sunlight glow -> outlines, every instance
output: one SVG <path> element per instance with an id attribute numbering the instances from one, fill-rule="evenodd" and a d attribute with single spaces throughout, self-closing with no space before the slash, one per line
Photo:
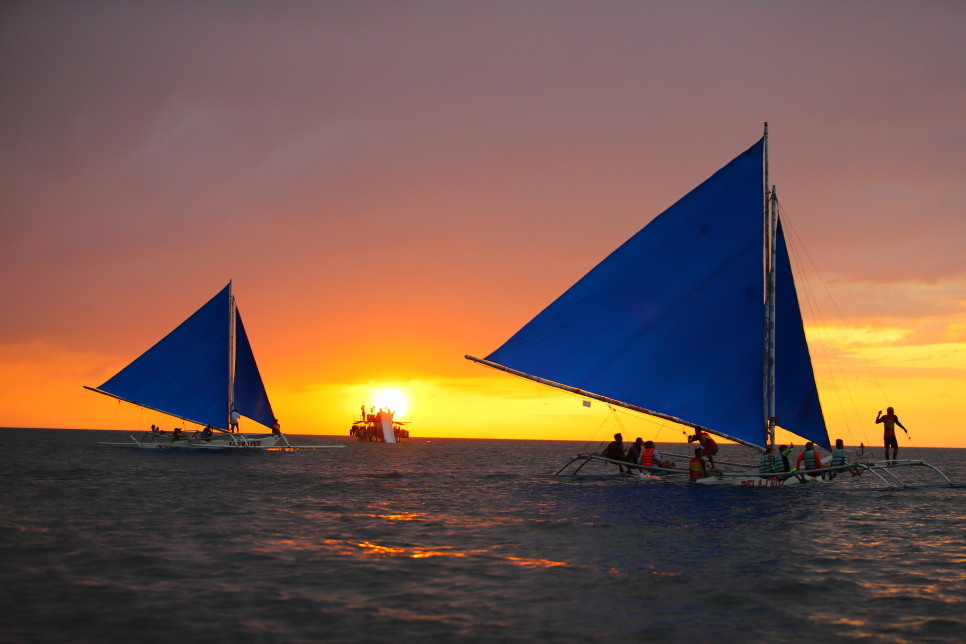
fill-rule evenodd
<path id="1" fill-rule="evenodd" d="M 375 408 L 392 409 L 395 413 L 396 417 L 400 417 L 406 414 L 408 407 L 408 401 L 405 395 L 396 389 L 383 389 L 377 391 L 372 404 Z"/>

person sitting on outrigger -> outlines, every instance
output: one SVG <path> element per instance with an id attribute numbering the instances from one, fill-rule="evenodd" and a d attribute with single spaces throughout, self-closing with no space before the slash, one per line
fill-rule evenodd
<path id="1" fill-rule="evenodd" d="M 172 442 L 179 441 L 183 439 L 182 428 L 176 426 L 173 430 Z"/>
<path id="2" fill-rule="evenodd" d="M 640 461 L 640 465 L 665 468 L 671 468 L 676 465 L 667 459 L 663 458 L 659 451 L 655 449 L 654 442 L 649 440 L 644 443 Z"/>
<path id="3" fill-rule="evenodd" d="M 854 463 L 845 455 L 844 443 L 842 439 L 836 439 L 835 449 L 832 454 L 832 459 L 829 467 L 838 467 Z M 849 470 L 853 477 L 862 474 L 858 467 L 854 467 Z M 838 472 L 833 472 L 829 474 L 829 480 L 833 480 L 838 474 Z"/>
<path id="4" fill-rule="evenodd" d="M 202 439 L 207 439 L 211 437 L 213 433 L 212 427 L 209 423 L 203 430 L 200 435 Z"/>
<path id="5" fill-rule="evenodd" d="M 759 474 L 769 474 L 777 471 L 775 468 L 776 464 L 775 449 L 773 446 L 769 446 L 762 455 L 760 460 L 759 469 Z"/>
<path id="6" fill-rule="evenodd" d="M 898 425 L 908 435 L 908 430 L 900 423 L 898 418 L 894 413 L 894 407 L 887 407 L 887 414 L 883 416 L 881 410 L 877 413 L 876 424 L 883 423 L 884 425 L 885 461 L 897 459 L 898 451 L 898 444 L 895 433 L 895 425 Z M 893 455 L 890 460 L 889 453 L 890 444 L 893 449 Z"/>
<path id="7" fill-rule="evenodd" d="M 700 428 L 696 428 L 695 436 L 688 436 L 688 442 L 690 443 L 696 441 L 700 443 L 702 447 L 704 456 L 708 457 L 711 469 L 716 469 L 713 458 L 718 452 L 718 446 L 712 438 Z"/>
<path id="8" fill-rule="evenodd" d="M 641 465 L 641 457 L 644 446 L 643 438 L 637 437 L 635 441 L 627 450 L 625 458 L 626 462 Z"/>
<path id="9" fill-rule="evenodd" d="M 695 482 L 702 478 L 706 478 L 709 476 L 702 458 L 703 452 L 703 448 L 695 448 L 695 457 L 689 460 L 689 467 L 690 481 Z"/>
<path id="10" fill-rule="evenodd" d="M 614 441 L 609 444 L 601 454 L 605 458 L 617 461 L 625 461 L 625 454 L 622 440 L 622 436 L 619 432 L 614 435 Z M 624 467 L 619 465 L 619 469 L 622 474 L 624 471 Z"/>
<path id="11" fill-rule="evenodd" d="M 810 441 L 805 444 L 805 450 L 798 458 L 796 462 L 796 469 L 814 470 L 823 468 L 821 460 L 819 456 L 815 451 L 813 443 Z M 804 476 L 798 476 L 802 483 L 805 483 L 806 481 Z M 819 476 L 825 476 L 820 474 Z M 813 474 L 812 476 L 817 476 Z"/>

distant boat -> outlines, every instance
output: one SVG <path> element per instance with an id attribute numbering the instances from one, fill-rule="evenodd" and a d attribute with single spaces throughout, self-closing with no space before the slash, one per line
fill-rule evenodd
<path id="1" fill-rule="evenodd" d="M 180 428 L 170 431 L 148 431 L 140 438 L 131 435 L 132 443 L 101 443 L 109 445 L 135 446 L 147 449 L 307 449 L 342 446 L 293 446 L 278 426 L 233 295 L 231 281 L 227 286 L 168 335 L 99 387 L 85 389 L 162 413 L 205 428 L 189 433 Z M 241 433 L 229 431 L 232 410 L 270 431 L 262 433 Z"/>
<path id="2" fill-rule="evenodd" d="M 395 443 L 409 440 L 409 430 L 405 427 L 412 422 L 409 416 L 396 418 L 393 411 L 381 409 L 377 412 L 373 409 L 368 413 L 363 413 L 354 418 L 349 434 L 364 442 L 376 442 Z"/>
<path id="3" fill-rule="evenodd" d="M 467 355 L 466 359 L 584 397 L 701 430 L 759 450 L 774 445 L 776 425 L 831 451 L 831 447 L 813 371 L 774 188 L 769 185 L 767 123 L 765 136 L 645 226 L 483 360 Z M 807 473 L 797 476 L 753 472 L 719 473 L 698 483 L 776 486 L 822 480 Z M 571 461 L 582 466 L 601 456 L 581 454 Z M 920 461 L 904 461 L 900 464 L 925 465 Z M 662 468 L 637 468 L 657 473 Z"/>

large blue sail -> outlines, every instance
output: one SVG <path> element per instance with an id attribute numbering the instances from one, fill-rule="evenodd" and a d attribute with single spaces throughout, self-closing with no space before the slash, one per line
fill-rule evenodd
<path id="1" fill-rule="evenodd" d="M 759 141 L 653 220 L 587 274 L 488 357 L 490 361 L 530 374 L 659 412 L 663 412 L 760 446 L 766 443 L 762 390 L 763 321 L 763 141 Z"/>
<path id="2" fill-rule="evenodd" d="M 239 413 L 267 427 L 271 427 L 274 421 L 273 411 L 261 378 L 239 311 L 236 306 L 236 355 L 234 389 L 234 404 Z"/>
<path id="3" fill-rule="evenodd" d="M 780 221 L 777 228 L 776 261 L 775 388 L 777 425 L 831 451 L 831 446 L 821 407 L 807 343 L 790 261 Z"/>
<path id="4" fill-rule="evenodd" d="M 100 386 L 101 390 L 133 403 L 152 408 L 183 419 L 220 428 L 227 429 L 229 356 L 229 287 L 227 286 L 174 330 L 117 374 Z"/>

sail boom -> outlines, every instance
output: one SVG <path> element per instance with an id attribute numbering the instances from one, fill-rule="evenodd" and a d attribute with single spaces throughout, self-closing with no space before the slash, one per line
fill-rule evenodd
<path id="1" fill-rule="evenodd" d="M 189 422 L 193 423 L 200 426 L 204 426 L 208 424 L 204 422 L 185 417 L 174 413 L 139 403 L 93 387 L 83 386 L 84 389 L 97 393 L 131 404 L 160 413 Z M 213 428 L 222 431 L 226 431 L 222 428 L 213 426 Z"/>
<path id="2" fill-rule="evenodd" d="M 660 418 L 679 424 L 697 429 L 755 449 L 761 451 L 763 447 L 750 442 L 704 426 L 677 417 L 641 407 L 574 387 L 522 372 L 491 361 L 474 357 L 469 355 L 465 355 L 466 359 L 504 372 L 548 386 L 579 395 L 586 398 L 594 399 L 609 405 L 623 408 L 643 414 Z"/>

